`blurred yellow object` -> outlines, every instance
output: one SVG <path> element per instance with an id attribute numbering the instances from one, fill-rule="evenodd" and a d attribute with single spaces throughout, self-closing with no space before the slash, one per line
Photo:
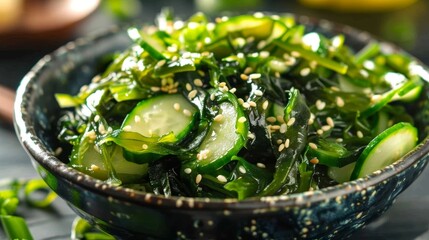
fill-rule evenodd
<path id="1" fill-rule="evenodd" d="M 15 27 L 16 23 L 21 15 L 22 12 L 23 0 L 0 0 L 0 32 L 8 30 L 14 27 Z"/>
<path id="2" fill-rule="evenodd" d="M 299 0 L 302 4 L 310 7 L 327 9 L 332 10 L 346 12 L 372 12 L 392 10 L 399 9 L 403 8 L 416 2 L 418 0 Z"/>

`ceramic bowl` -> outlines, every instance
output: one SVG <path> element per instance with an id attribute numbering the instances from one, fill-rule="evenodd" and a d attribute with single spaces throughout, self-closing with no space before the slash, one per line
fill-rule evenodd
<path id="1" fill-rule="evenodd" d="M 427 164 L 429 148 L 429 143 L 426 138 L 410 153 L 397 162 L 364 178 L 320 190 L 290 195 L 238 201 L 234 199 L 205 199 L 174 197 L 169 198 L 109 185 L 102 181 L 97 180 L 67 166 L 67 150 L 57 156 L 59 144 L 56 138 L 56 123 L 60 110 L 54 98 L 54 93 L 66 91 L 74 94 L 97 73 L 99 60 L 107 54 L 127 48 L 130 42 L 123 29 L 117 29 L 99 36 L 80 39 L 68 44 L 42 59 L 24 78 L 18 90 L 15 105 L 15 125 L 18 137 L 39 174 L 58 195 L 65 200 L 78 215 L 104 230 L 122 239 L 255 239 L 321 238 L 325 239 L 346 237 L 382 214 L 391 206 L 397 196 L 417 178 Z M 297 17 L 300 22 L 308 26 L 310 30 L 317 30 L 329 35 L 336 33 L 344 34 L 349 45 L 359 49 L 373 39 L 366 33 L 344 26 L 337 25 L 330 22 L 303 17 Z M 394 52 L 399 50 L 388 43 L 382 43 L 382 48 L 386 51 Z"/>

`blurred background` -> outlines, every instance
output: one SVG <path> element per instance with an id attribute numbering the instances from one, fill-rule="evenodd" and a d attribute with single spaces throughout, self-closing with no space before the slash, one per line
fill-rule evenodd
<path id="1" fill-rule="evenodd" d="M 0 122 L 0 178 L 13 177 L 12 173 L 19 171 L 22 178 L 36 176 L 25 153 L 17 141 L 13 129 L 5 116 L 11 109 L 13 94 L 23 76 L 44 56 L 67 42 L 80 37 L 105 31 L 115 25 L 145 22 L 150 24 L 163 7 L 172 7 L 176 16 L 186 18 L 198 10 L 212 16 L 218 16 L 225 12 L 242 13 L 257 11 L 280 13 L 287 12 L 330 20 L 366 31 L 381 39 L 395 43 L 429 65 L 429 30 L 427 18 L 429 11 L 429 0 L 254 0 L 132 0 L 0 0 L 0 87 Z M 429 189 L 429 170 L 427 169 L 422 175 L 398 200 L 392 209 L 380 219 L 363 230 L 359 231 L 353 239 L 429 239 Z M 30 223 L 30 227 L 37 239 L 68 239 L 70 227 L 74 214 L 60 201 L 55 211 L 49 213 L 43 212 L 33 212 L 27 213 Z M 12 167 L 16 171 L 9 171 Z M 50 231 L 45 231 L 48 226 Z"/>

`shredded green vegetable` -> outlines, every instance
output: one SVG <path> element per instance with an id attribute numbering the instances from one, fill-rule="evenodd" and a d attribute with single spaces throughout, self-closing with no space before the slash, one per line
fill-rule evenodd
<path id="1" fill-rule="evenodd" d="M 39 179 L 25 180 L 5 179 L 0 182 L 0 220 L 2 224 L 2 228 L 9 239 L 23 239 L 32 240 L 33 238 L 27 225 L 24 219 L 19 216 L 15 216 L 15 213 L 20 201 L 24 201 L 28 204 L 35 207 L 42 208 L 49 206 L 56 198 L 56 194 L 50 190 L 50 189 L 43 180 Z M 36 197 L 36 192 L 43 194 Z"/>
<path id="2" fill-rule="evenodd" d="M 75 239 L 96 240 L 114 240 L 117 238 L 115 238 L 109 234 L 100 231 L 100 230 L 96 229 L 87 221 L 79 217 L 76 217 L 73 222 L 72 226 L 71 235 L 71 239 Z"/>

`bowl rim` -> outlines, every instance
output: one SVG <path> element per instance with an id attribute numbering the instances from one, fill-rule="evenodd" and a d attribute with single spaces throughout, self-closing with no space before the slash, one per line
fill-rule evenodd
<path id="1" fill-rule="evenodd" d="M 27 109 L 34 86 L 40 74 L 44 72 L 50 63 L 70 51 L 79 51 L 79 49 L 112 36 L 127 28 L 117 26 L 105 32 L 80 38 L 66 44 L 41 59 L 23 78 L 17 90 L 14 108 L 14 124 L 16 133 L 23 147 L 35 161 L 50 172 L 84 189 L 107 197 L 111 200 L 113 199 L 146 206 L 154 206 L 162 208 L 205 209 L 219 210 L 220 209 L 237 211 L 241 210 L 272 209 L 292 207 L 304 207 L 312 204 L 326 201 L 330 199 L 338 199 L 357 191 L 369 190 L 375 186 L 391 179 L 408 168 L 416 164 L 423 159 L 427 162 L 425 156 L 429 154 L 429 136 L 424 139 L 410 152 L 394 163 L 363 178 L 316 190 L 286 195 L 251 198 L 243 200 L 232 198 L 223 199 L 184 197 L 173 196 L 168 197 L 137 191 L 119 186 L 114 186 L 85 174 L 68 166 L 56 157 L 54 153 L 48 150 L 37 136 L 31 119 L 28 115 Z M 379 39 L 364 31 L 345 25 L 326 20 L 290 13 L 283 13 L 294 16 L 299 24 L 310 24 L 335 33 L 343 33 L 348 36 L 356 36 L 357 40 L 365 44 L 371 41 L 378 41 L 386 51 L 405 52 L 400 48 L 391 43 Z M 411 57 L 426 69 L 428 68 L 412 55 Z"/>

